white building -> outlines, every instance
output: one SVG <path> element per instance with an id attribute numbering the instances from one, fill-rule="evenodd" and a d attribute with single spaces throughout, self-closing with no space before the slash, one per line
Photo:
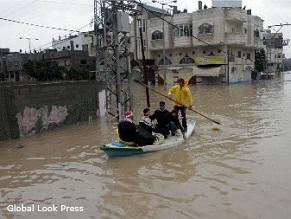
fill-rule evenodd
<path id="1" fill-rule="evenodd" d="M 62 39 L 60 36 L 59 39 L 52 39 L 52 48 L 58 50 L 56 51 L 73 50 L 78 50 L 87 51 L 89 52 L 89 56 L 95 56 L 95 48 L 93 40 L 94 38 L 94 32 L 92 31 L 88 32 L 80 33 L 77 35 L 71 35 Z"/>
<path id="2" fill-rule="evenodd" d="M 157 75 L 156 82 L 163 83 L 164 73 L 166 70 L 166 80 L 167 84 L 172 84 L 176 82 L 177 78 L 181 77 L 193 84 L 214 84 L 233 83 L 251 80 L 251 72 L 254 68 L 255 50 L 263 47 L 263 42 L 260 38 L 260 31 L 263 30 L 263 21 L 260 17 L 251 15 L 251 11 L 242 9 L 239 7 L 220 7 L 212 8 L 206 7 L 202 8 L 202 1 L 198 2 L 199 9 L 191 13 L 186 11 L 180 12 L 174 9 L 173 14 L 169 16 L 167 11 L 153 10 L 152 7 L 144 6 L 143 13 L 133 21 L 131 36 L 131 45 L 130 49 L 133 54 L 134 59 L 142 60 L 141 45 L 139 34 L 139 27 L 141 27 L 146 61 L 151 70 Z M 165 71 L 164 69 L 164 47 L 165 48 Z M 161 20 L 165 14 L 165 21 Z M 239 5 L 240 1 L 234 1 Z M 231 1 L 227 1 L 229 6 Z"/>

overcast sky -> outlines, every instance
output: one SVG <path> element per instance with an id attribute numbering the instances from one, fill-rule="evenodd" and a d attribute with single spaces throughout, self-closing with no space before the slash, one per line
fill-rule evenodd
<path id="1" fill-rule="evenodd" d="M 93 29 L 93 25 L 90 25 L 94 16 L 94 0 L 8 0 L 0 0 L 0 48 L 9 48 L 12 52 L 21 50 L 24 52 L 29 52 L 29 40 L 31 44 L 31 49 L 42 50 L 51 46 L 52 38 L 64 37 L 72 33 L 73 30 L 86 31 Z M 256 15 L 265 20 L 264 25 L 264 29 L 271 25 L 285 24 L 287 23 L 291 24 L 291 0 L 242 0 L 242 6 L 252 10 L 252 15 Z M 190 13 L 198 9 L 198 0 L 178 0 L 178 9 L 181 10 L 187 8 Z M 272 32 L 280 31 L 284 33 L 283 39 L 291 39 L 291 26 L 286 25 L 281 28 L 279 27 L 273 27 Z M 284 47 L 284 52 L 288 58 L 291 58 L 291 41 L 289 46 Z M 202 0 L 202 5 L 206 4 L 209 8 L 213 5 L 211 0 Z M 140 0 L 144 3 L 154 6 L 161 6 L 158 4 L 154 4 L 147 0 Z M 59 30 L 53 28 L 61 28 Z M 20 39 L 21 36 L 25 39 Z"/>

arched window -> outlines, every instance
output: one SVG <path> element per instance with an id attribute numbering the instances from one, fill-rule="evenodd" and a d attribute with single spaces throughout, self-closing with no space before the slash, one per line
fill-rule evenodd
<path id="1" fill-rule="evenodd" d="M 172 64 L 171 60 L 166 57 L 165 58 L 165 65 L 171 65 Z M 163 58 L 159 61 L 158 65 L 163 65 L 164 63 L 164 59 Z"/>
<path id="2" fill-rule="evenodd" d="M 186 54 L 187 55 L 180 60 L 180 64 L 188 64 L 195 63 L 194 60 L 195 59 L 193 59 Z"/>
<path id="3" fill-rule="evenodd" d="M 206 23 L 204 23 L 198 27 L 199 31 L 199 34 L 208 34 L 213 33 L 213 25 Z"/>
<path id="4" fill-rule="evenodd" d="M 158 40 L 163 39 L 163 33 L 161 31 L 157 30 L 153 32 L 152 35 L 152 40 Z"/>

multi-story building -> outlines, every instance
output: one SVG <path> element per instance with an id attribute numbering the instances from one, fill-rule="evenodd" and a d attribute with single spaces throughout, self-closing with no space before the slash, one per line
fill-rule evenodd
<path id="1" fill-rule="evenodd" d="M 266 34 L 263 38 L 264 43 L 266 47 L 266 63 L 265 72 L 263 72 L 264 77 L 268 78 L 277 75 L 277 77 L 282 70 L 283 60 L 283 46 L 289 45 L 288 44 L 288 40 L 283 40 L 283 34 L 278 32 L 279 33 L 271 33 L 271 31 L 270 30 L 266 30 Z"/>
<path id="2" fill-rule="evenodd" d="M 175 83 L 178 77 L 182 77 L 194 84 L 215 84 L 232 83 L 251 80 L 251 72 L 254 68 L 255 50 L 263 47 L 263 43 L 259 35 L 260 31 L 263 30 L 263 21 L 260 17 L 251 15 L 251 10 L 244 10 L 241 6 L 241 1 L 237 1 L 240 7 L 231 7 L 221 4 L 211 8 L 206 7 L 202 8 L 202 2 L 198 1 L 198 10 L 188 14 L 187 9 L 182 12 L 177 11 L 175 7 L 171 16 L 167 11 L 157 10 L 145 5 L 143 6 L 142 15 L 133 20 L 132 30 L 131 35 L 132 39 L 130 48 L 137 60 L 141 60 L 142 56 L 141 49 L 141 43 L 138 36 L 139 28 L 141 28 L 146 61 L 151 70 L 154 71 L 157 76 L 156 82 L 163 83 L 164 76 L 166 71 L 166 83 L 171 84 Z M 160 19 L 165 16 L 165 19 Z"/>
<path id="3" fill-rule="evenodd" d="M 90 31 L 88 32 L 80 33 L 77 35 L 71 35 L 62 39 L 60 36 L 59 39 L 52 39 L 52 48 L 57 50 L 58 51 L 72 50 L 79 51 L 88 51 L 90 57 L 91 56 L 95 56 L 95 48 L 93 40 L 94 36 L 94 31 Z"/>

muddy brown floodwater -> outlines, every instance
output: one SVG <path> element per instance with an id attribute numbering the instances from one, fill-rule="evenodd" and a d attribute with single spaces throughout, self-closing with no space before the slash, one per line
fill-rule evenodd
<path id="1" fill-rule="evenodd" d="M 220 126 L 188 110 L 188 119 L 193 119 L 197 121 L 195 132 L 184 144 L 174 148 L 154 153 L 127 157 L 108 158 L 98 147 L 102 144 L 115 139 L 114 128 L 117 124 L 108 124 L 104 118 L 89 122 L 59 128 L 31 137 L 0 142 L 0 218 L 42 219 L 103 218 L 113 219 L 124 218 L 217 219 L 258 219 L 291 218 L 291 136 L 291 73 L 285 73 L 284 79 L 226 86 L 206 85 L 190 87 L 195 100 L 195 109 L 211 118 L 222 122 Z M 138 121 L 146 104 L 145 89 L 139 85 L 133 85 L 135 121 Z M 156 109 L 160 100 L 164 100 L 168 109 L 172 109 L 172 102 L 150 91 L 152 111 Z M 162 86 L 156 86 L 155 89 L 162 91 Z"/>

